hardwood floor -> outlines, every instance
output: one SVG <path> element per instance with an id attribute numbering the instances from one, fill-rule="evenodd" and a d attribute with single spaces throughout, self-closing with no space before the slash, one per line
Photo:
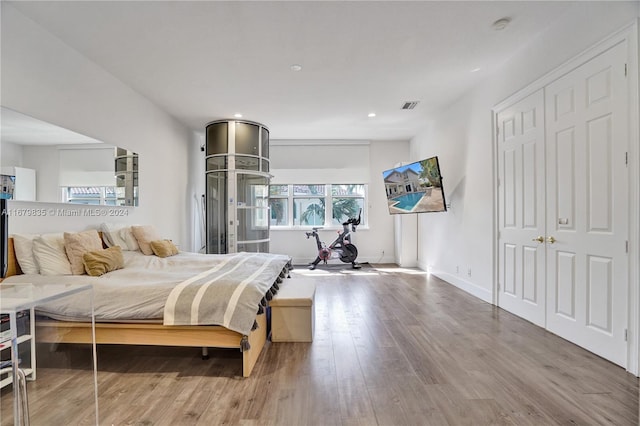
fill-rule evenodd
<path id="1" fill-rule="evenodd" d="M 575 424 L 638 425 L 638 380 L 618 367 L 542 329 L 475 298 L 446 283 L 419 271 L 380 267 L 351 271 L 295 270 L 293 275 L 310 273 L 317 280 L 315 341 L 311 343 L 268 343 L 250 378 L 241 379 L 241 358 L 236 351 L 211 350 L 211 360 L 201 361 L 199 349 L 103 346 L 98 349 L 100 425 L 484 425 L 488 424 L 533 425 Z M 61 425 L 92 424 L 92 379 L 87 348 L 61 345 L 48 354 L 48 347 L 39 347 L 38 380 L 28 383 L 32 425 Z M 10 389 L 2 390 L 2 425 L 12 424 Z"/>

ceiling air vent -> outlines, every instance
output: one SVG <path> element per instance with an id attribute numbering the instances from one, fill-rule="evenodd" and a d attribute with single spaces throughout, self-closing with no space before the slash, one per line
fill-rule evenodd
<path id="1" fill-rule="evenodd" d="M 420 101 L 408 101 L 403 104 L 401 109 L 406 110 L 410 110 L 415 108 L 419 102 Z"/>

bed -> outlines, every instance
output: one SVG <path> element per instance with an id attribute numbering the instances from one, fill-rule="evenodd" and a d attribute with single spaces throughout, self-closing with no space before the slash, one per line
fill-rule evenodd
<path id="1" fill-rule="evenodd" d="M 237 348 L 242 353 L 242 376 L 249 376 L 267 340 L 266 303 L 278 289 L 278 285 L 288 274 L 291 265 L 289 256 L 252 253 L 239 253 L 227 255 L 209 255 L 180 252 L 174 256 L 163 258 L 145 255 L 137 251 L 124 252 L 124 268 L 96 277 L 85 275 L 48 276 L 36 274 L 24 274 L 16 258 L 13 238 L 9 238 L 8 269 L 4 283 L 91 283 L 94 288 L 94 306 L 96 322 L 96 344 L 181 346 L 225 348 Z M 38 313 L 47 317 L 37 322 L 37 341 L 47 343 L 91 343 L 90 313 L 77 307 L 90 305 L 71 297 L 61 302 L 52 303 L 39 308 Z M 217 293 L 229 293 L 225 299 L 218 298 Z M 222 311 L 209 307 L 219 304 Z M 89 297 L 81 294 L 75 298 Z"/>

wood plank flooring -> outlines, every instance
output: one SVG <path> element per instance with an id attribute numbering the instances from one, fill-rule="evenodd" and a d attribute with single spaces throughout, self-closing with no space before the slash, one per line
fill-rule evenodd
<path id="1" fill-rule="evenodd" d="M 241 357 L 237 351 L 211 350 L 211 360 L 201 361 L 199 349 L 103 346 L 98 348 L 100 425 L 543 425 L 638 425 L 638 380 L 624 370 L 544 330 L 469 295 L 421 271 L 401 269 L 388 265 L 358 270 L 295 270 L 292 275 L 310 274 L 317 281 L 315 342 L 311 343 L 267 343 L 250 378 L 241 378 Z M 61 425 L 92 424 L 92 380 L 89 349 L 74 345 L 39 346 L 38 381 L 28 383 L 32 425 Z M 2 392 L 0 411 L 2 426 L 12 424 L 11 390 L 6 388 Z"/>

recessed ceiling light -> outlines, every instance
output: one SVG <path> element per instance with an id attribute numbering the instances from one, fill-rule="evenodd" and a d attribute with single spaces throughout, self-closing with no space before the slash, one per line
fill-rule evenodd
<path id="1" fill-rule="evenodd" d="M 233 115 L 235 116 L 233 117 L 238 118 L 242 118 L 243 115 L 239 113 L 237 113 Z"/>
<path id="2" fill-rule="evenodd" d="M 372 112 L 368 114 L 368 118 L 369 117 L 371 118 L 376 116 L 376 113 Z"/>
<path id="3" fill-rule="evenodd" d="M 472 73 L 473 73 L 477 72 L 481 70 L 482 69 L 478 67 L 476 68 L 475 68 L 469 71 Z"/>
<path id="4" fill-rule="evenodd" d="M 510 24 L 511 20 L 512 19 L 508 17 L 504 17 L 497 20 L 492 24 L 492 28 L 497 31 L 499 31 L 503 30 Z"/>
<path id="5" fill-rule="evenodd" d="M 302 66 L 298 64 L 294 64 L 290 66 L 291 71 L 297 72 L 302 70 Z"/>

